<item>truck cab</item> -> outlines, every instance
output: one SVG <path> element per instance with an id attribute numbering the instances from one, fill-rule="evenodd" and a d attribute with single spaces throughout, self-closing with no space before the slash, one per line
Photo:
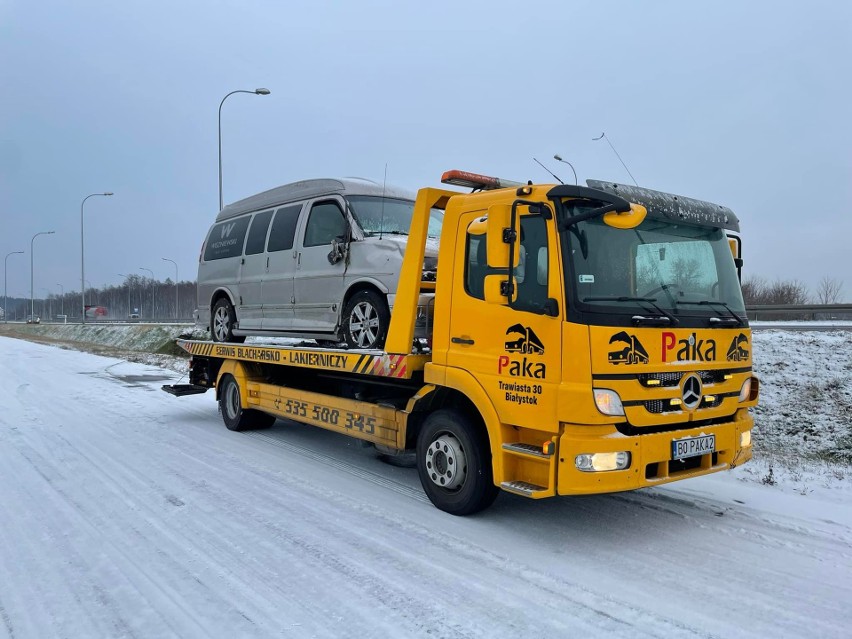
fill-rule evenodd
<path id="1" fill-rule="evenodd" d="M 493 186 L 488 177 L 450 172 L 443 181 L 475 188 L 471 194 L 433 194 L 447 199 L 436 288 L 431 361 L 425 365 L 425 382 L 457 389 L 478 408 L 489 436 L 495 483 L 507 490 L 532 497 L 634 489 L 736 466 L 750 459 L 752 418 L 747 408 L 757 403 L 758 381 L 752 372 L 749 329 L 739 282 L 739 222 L 731 210 L 718 205 L 641 188 L 590 180 L 589 186 L 541 185 Z"/>

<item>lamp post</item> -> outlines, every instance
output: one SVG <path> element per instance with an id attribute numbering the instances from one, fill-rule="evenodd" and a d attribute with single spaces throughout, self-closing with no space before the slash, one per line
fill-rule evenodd
<path id="1" fill-rule="evenodd" d="M 222 148 L 221 125 L 221 116 L 222 106 L 227 98 L 232 95 L 238 93 L 244 93 L 260 95 L 269 95 L 270 91 L 265 88 L 259 88 L 252 91 L 248 90 L 236 90 L 226 94 L 220 103 L 219 107 L 218 124 L 218 152 L 219 174 L 219 210 L 223 209 L 222 167 Z"/>
<path id="2" fill-rule="evenodd" d="M 566 164 L 571 168 L 575 178 L 575 185 L 578 185 L 578 181 L 576 172 L 572 164 L 569 162 L 565 160 L 558 154 L 554 154 L 554 159 L 561 162 Z"/>
<path id="3" fill-rule="evenodd" d="M 34 279 L 33 274 L 34 258 L 33 260 L 34 239 L 41 235 L 54 234 L 54 231 L 48 231 L 46 232 L 41 232 L 37 233 L 32 237 L 31 242 L 31 314 L 34 318 L 35 315 L 34 310 L 34 298 L 33 283 Z"/>
<path id="4" fill-rule="evenodd" d="M 178 295 L 178 277 L 179 279 L 178 270 L 178 266 L 176 262 L 168 258 L 161 258 L 162 260 L 171 262 L 175 267 L 175 271 L 176 275 L 175 280 L 175 297 L 176 301 L 175 312 L 175 319 L 177 320 L 179 316 L 178 313 L 178 304 L 179 300 Z"/>
<path id="5" fill-rule="evenodd" d="M 152 270 L 144 267 L 140 267 L 140 270 L 148 271 L 151 275 L 152 295 L 152 312 L 151 319 L 154 320 L 155 308 L 155 303 L 154 301 L 155 297 L 155 293 L 154 274 Z"/>
<path id="6" fill-rule="evenodd" d="M 64 316 L 64 286 L 61 284 L 57 283 L 56 285 L 60 287 L 61 291 L 61 310 L 60 314 Z"/>
<path id="7" fill-rule="evenodd" d="M 7 254 L 4 259 L 4 314 L 3 318 L 5 323 L 7 323 L 8 311 L 7 288 L 7 261 L 9 256 L 16 254 L 23 254 L 25 251 L 14 251 Z"/>
<path id="8" fill-rule="evenodd" d="M 80 217 L 81 221 L 81 286 L 82 308 L 82 323 L 85 324 L 86 315 L 85 300 L 85 283 L 84 258 L 84 205 L 87 199 L 94 196 L 112 196 L 113 192 L 106 192 L 102 193 L 94 193 L 87 196 L 81 201 L 81 213 Z"/>

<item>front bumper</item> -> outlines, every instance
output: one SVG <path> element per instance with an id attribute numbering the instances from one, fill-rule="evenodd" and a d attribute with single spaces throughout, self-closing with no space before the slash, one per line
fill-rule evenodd
<path id="1" fill-rule="evenodd" d="M 747 409 L 739 409 L 731 422 L 666 432 L 627 436 L 618 432 L 615 426 L 596 426 L 565 424 L 559 441 L 557 475 L 557 495 L 591 494 L 624 491 L 653 486 L 733 468 L 751 459 L 752 445 L 740 446 L 742 432 L 751 431 L 754 421 Z M 578 470 L 574 461 L 578 454 L 628 451 L 631 456 L 631 464 L 624 470 L 588 472 Z M 715 452 L 679 461 L 672 461 L 671 445 L 673 440 L 711 434 L 715 434 Z"/>

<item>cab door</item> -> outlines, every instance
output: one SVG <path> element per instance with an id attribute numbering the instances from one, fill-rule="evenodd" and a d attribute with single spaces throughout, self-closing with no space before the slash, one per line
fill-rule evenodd
<path id="1" fill-rule="evenodd" d="M 344 292 L 344 274 L 347 265 L 342 259 L 333 263 L 329 259 L 333 240 L 343 241 L 347 234 L 348 222 L 344 213 L 343 202 L 336 198 L 325 198 L 312 202 L 299 235 L 300 241 L 297 250 L 295 277 L 294 327 L 303 330 L 333 331 L 336 327 Z"/>
<path id="2" fill-rule="evenodd" d="M 296 252 L 294 246 L 295 235 L 303 206 L 302 203 L 280 207 L 276 210 L 270 228 L 267 243 L 267 265 L 262 285 L 263 313 L 262 328 L 269 330 L 290 330 L 293 324 L 294 278 L 296 263 Z"/>
<path id="3" fill-rule="evenodd" d="M 556 394 L 561 377 L 561 302 L 561 288 L 552 227 L 541 214 L 523 215 L 519 218 L 520 248 L 519 262 L 513 273 L 518 296 L 514 301 L 501 304 L 485 302 L 485 276 L 507 272 L 490 268 L 487 262 L 486 240 L 480 212 L 461 216 L 455 255 L 462 256 L 463 263 L 455 262 L 447 364 L 473 373 L 489 395 L 502 421 L 510 424 L 539 425 L 542 430 L 555 431 L 558 425 L 555 421 Z"/>

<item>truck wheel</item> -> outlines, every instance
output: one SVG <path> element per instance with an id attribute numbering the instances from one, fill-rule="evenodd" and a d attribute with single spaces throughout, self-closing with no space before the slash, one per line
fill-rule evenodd
<path id="1" fill-rule="evenodd" d="M 222 376 L 220 383 L 219 396 L 219 408 L 226 426 L 229 430 L 240 431 L 270 427 L 275 421 L 275 417 L 257 410 L 242 408 L 241 403 L 239 386 L 232 375 L 227 374 Z"/>
<path id="2" fill-rule="evenodd" d="M 213 306 L 211 321 L 211 333 L 214 342 L 228 342 L 241 343 L 245 341 L 245 337 L 238 337 L 233 334 L 233 329 L 236 322 L 236 315 L 235 310 L 227 298 L 220 298 Z"/>
<path id="3" fill-rule="evenodd" d="M 386 339 L 390 317 L 390 313 L 385 299 L 375 292 L 370 290 L 363 290 L 354 294 L 347 303 L 343 311 L 342 332 L 343 339 L 350 348 L 371 349 L 381 349 Z"/>
<path id="4" fill-rule="evenodd" d="M 454 515 L 467 515 L 483 510 L 492 504 L 499 491 L 493 482 L 490 448 L 485 434 L 475 427 L 468 418 L 459 411 L 448 409 L 435 412 L 426 419 L 417 441 L 417 465 L 421 483 L 428 497 L 437 508 Z"/>

